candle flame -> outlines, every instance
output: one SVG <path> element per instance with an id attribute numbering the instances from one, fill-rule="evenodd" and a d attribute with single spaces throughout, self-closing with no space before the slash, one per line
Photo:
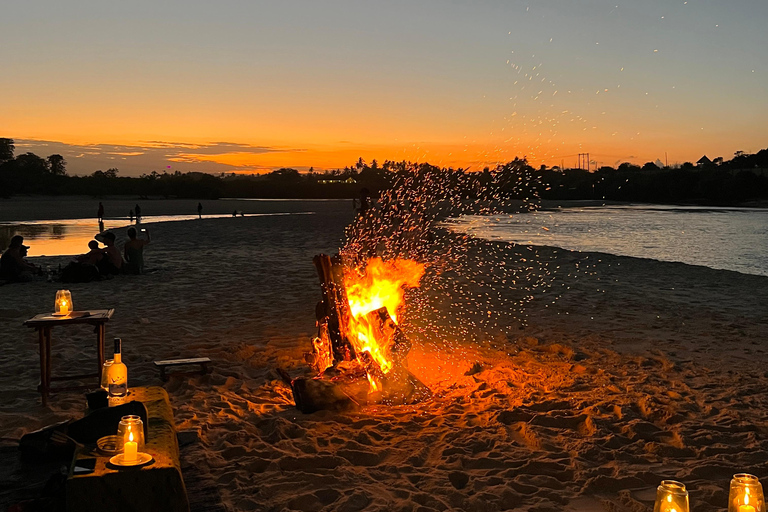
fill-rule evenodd
<path id="1" fill-rule="evenodd" d="M 133 433 L 131 432 L 129 432 L 129 439 L 128 437 L 129 442 L 133 442 Z"/>
<path id="2" fill-rule="evenodd" d="M 744 501 L 745 506 L 749 504 L 749 490 L 747 487 Z"/>

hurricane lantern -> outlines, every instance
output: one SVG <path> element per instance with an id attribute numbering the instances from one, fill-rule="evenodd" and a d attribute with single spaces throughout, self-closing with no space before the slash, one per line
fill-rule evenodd
<path id="1" fill-rule="evenodd" d="M 733 475 L 733 477 L 730 483 L 729 502 L 728 512 L 765 512 L 765 505 L 762 487 L 757 477 L 753 475 L 744 473 Z"/>
<path id="2" fill-rule="evenodd" d="M 139 454 L 142 453 L 145 445 L 143 423 L 141 419 L 138 415 L 129 415 L 123 417 L 120 421 L 117 434 L 117 441 L 118 449 L 123 455 L 123 461 L 127 466 L 132 463 L 139 464 Z"/>
<path id="3" fill-rule="evenodd" d="M 654 508 L 654 512 L 689 512 L 689 502 L 688 493 L 683 483 L 671 480 L 663 480 L 657 489 L 656 499 Z"/>
<path id="4" fill-rule="evenodd" d="M 66 316 L 72 313 L 74 309 L 73 306 L 71 291 L 67 290 L 58 290 L 56 293 L 54 315 L 59 316 Z"/>

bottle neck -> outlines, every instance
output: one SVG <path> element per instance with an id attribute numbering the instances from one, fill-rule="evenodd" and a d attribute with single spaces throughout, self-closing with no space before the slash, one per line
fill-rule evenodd
<path id="1" fill-rule="evenodd" d="M 121 353 L 115 353 L 114 356 L 114 364 L 120 364 L 121 362 Z"/>

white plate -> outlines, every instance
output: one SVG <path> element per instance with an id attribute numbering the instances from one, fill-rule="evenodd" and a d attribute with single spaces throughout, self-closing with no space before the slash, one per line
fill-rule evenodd
<path id="1" fill-rule="evenodd" d="M 116 466 L 125 467 L 134 467 L 146 465 L 153 462 L 153 458 L 150 454 L 141 452 L 137 454 L 137 460 L 127 463 L 124 459 L 124 453 L 121 453 L 110 458 L 110 463 Z"/>

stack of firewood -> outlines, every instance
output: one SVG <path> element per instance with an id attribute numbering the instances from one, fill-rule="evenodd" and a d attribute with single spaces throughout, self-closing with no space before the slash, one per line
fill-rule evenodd
<path id="1" fill-rule="evenodd" d="M 314 257 L 313 261 L 321 281 L 322 300 L 316 307 L 318 333 L 312 344 L 312 351 L 307 356 L 307 361 L 318 374 L 313 377 L 290 378 L 286 373 L 281 371 L 284 380 L 290 383 L 297 408 L 306 413 L 322 410 L 343 410 L 372 403 L 380 403 L 393 405 L 415 403 L 431 397 L 431 391 L 407 369 L 407 356 L 411 346 L 409 339 L 392 319 L 385 307 L 367 313 L 366 316 L 391 366 L 386 373 L 368 352 L 357 353 L 352 342 L 348 338 L 348 326 L 352 317 L 344 286 L 344 268 L 340 257 L 321 254 Z"/>

